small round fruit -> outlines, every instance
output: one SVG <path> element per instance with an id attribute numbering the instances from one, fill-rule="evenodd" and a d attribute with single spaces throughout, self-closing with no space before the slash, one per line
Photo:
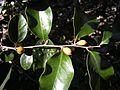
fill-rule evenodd
<path id="1" fill-rule="evenodd" d="M 62 51 L 67 55 L 72 55 L 72 52 L 70 48 L 66 47 L 62 48 Z"/>
<path id="2" fill-rule="evenodd" d="M 16 51 L 18 54 L 22 54 L 26 51 L 25 50 L 24 48 L 20 46 L 20 47 L 17 48 Z"/>
<path id="3" fill-rule="evenodd" d="M 75 44 L 80 45 L 82 46 L 87 44 L 88 43 L 84 40 L 81 40 L 79 41 Z"/>

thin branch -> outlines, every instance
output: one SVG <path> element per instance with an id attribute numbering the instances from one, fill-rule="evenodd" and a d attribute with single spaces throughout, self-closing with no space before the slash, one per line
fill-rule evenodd
<path id="1" fill-rule="evenodd" d="M 16 48 L 14 47 L 4 46 L 2 46 L 0 47 L 3 51 L 5 49 L 9 49 L 16 50 Z"/>
<path id="2" fill-rule="evenodd" d="M 27 48 L 25 49 L 30 48 L 41 48 L 39 47 L 44 48 L 57 48 L 70 47 L 75 47 L 88 49 L 89 48 L 99 48 L 100 46 L 101 45 L 97 46 L 81 46 L 74 44 L 72 45 L 40 45 L 30 46 L 26 46 L 22 48 Z M 18 47 L 13 47 L 5 46 L 1 46 L 2 49 L 9 49 L 16 50 L 17 48 Z"/>
<path id="3" fill-rule="evenodd" d="M 76 11 L 76 7 L 74 7 L 74 11 L 73 18 L 73 30 L 74 38 L 75 38 L 75 28 L 76 30 L 75 25 L 75 19 Z M 77 40 L 74 39 L 74 43 L 75 45 L 75 41 Z"/>

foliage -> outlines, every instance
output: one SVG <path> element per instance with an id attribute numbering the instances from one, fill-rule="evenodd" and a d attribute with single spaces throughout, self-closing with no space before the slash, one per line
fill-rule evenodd
<path id="1" fill-rule="evenodd" d="M 1 79 L 1 84 L 0 88 L 5 89 L 11 90 L 13 88 L 18 84 L 19 87 L 21 84 L 20 90 L 21 90 L 23 86 L 25 90 L 33 89 L 36 87 L 36 89 L 45 90 L 81 90 L 79 89 L 86 90 L 92 89 L 98 90 L 106 88 L 103 84 L 107 81 L 108 89 L 112 88 L 115 89 L 115 86 L 111 84 L 113 79 L 119 78 L 119 70 L 115 62 L 119 63 L 119 46 L 120 48 L 119 42 L 120 38 L 119 33 L 119 26 L 120 21 L 118 21 L 119 15 L 115 13 L 119 12 L 119 5 L 117 5 L 117 1 L 111 0 L 108 4 L 108 2 L 102 0 L 98 1 L 86 0 L 85 1 L 79 0 L 70 0 L 66 1 L 58 0 L 54 1 L 50 0 L 16 0 L 18 1 L 12 0 L 3 0 L 2 4 L 0 12 L 0 22 L 2 26 L 0 28 L 0 36 L 1 40 L 0 42 L 1 46 L 0 55 L 0 65 L 9 64 L 9 68 L 4 75 L 0 75 L 0 78 L 4 78 L 4 80 Z M 18 83 L 15 85 L 11 85 L 11 82 L 15 84 L 16 77 L 20 79 L 17 81 L 26 81 L 25 86 L 27 85 L 30 87 L 24 87 L 23 82 L 22 84 Z M 22 47 L 25 51 L 21 53 L 17 53 L 19 47 Z M 80 40 L 84 40 L 86 44 L 77 44 Z M 0 71 L 1 70 L 5 69 L 0 67 Z M 66 52 L 64 48 L 68 48 Z M 34 86 L 32 87 L 34 81 Z M 30 81 L 30 83 L 26 83 Z"/>

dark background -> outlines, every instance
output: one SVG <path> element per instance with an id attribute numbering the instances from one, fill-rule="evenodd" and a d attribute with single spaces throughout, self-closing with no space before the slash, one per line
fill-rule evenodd
<path id="1" fill-rule="evenodd" d="M 49 35 L 50 39 L 52 40 L 54 44 L 71 44 L 72 41 L 74 37 L 73 34 L 73 21 L 74 7 L 77 7 L 77 12 L 79 12 L 78 18 L 80 19 L 79 27 L 81 27 L 86 21 L 94 19 L 99 16 L 103 16 L 105 20 L 101 20 L 101 24 L 102 22 L 105 24 L 96 28 L 96 32 L 92 34 L 92 35 L 88 37 L 84 37 L 89 43 L 94 45 L 93 38 L 96 37 L 101 37 L 101 33 L 104 31 L 110 31 L 114 34 L 113 35 L 110 41 L 109 45 L 106 45 L 99 49 L 97 49 L 101 54 L 102 60 L 101 67 L 104 68 L 109 67 L 107 66 L 113 65 L 115 72 L 115 74 L 108 79 L 106 80 L 100 78 L 100 89 L 101 90 L 120 90 L 120 43 L 119 45 L 120 37 L 120 14 L 120 1 L 118 0 L 78 0 L 80 1 L 74 0 L 53 0 L 48 4 L 51 6 L 53 13 L 53 24 L 52 29 Z M 41 73 L 41 70 L 32 71 L 32 69 L 25 71 L 20 67 L 19 62 L 19 56 L 17 55 L 16 54 L 14 62 L 12 63 L 13 69 L 10 80 L 6 83 L 5 89 L 10 90 L 38 90 L 39 86 L 38 80 Z M 88 81 L 89 79 L 87 75 L 86 74 L 86 68 L 85 63 L 86 51 L 82 49 L 75 48 L 75 49 L 71 57 L 72 59 L 75 72 L 74 78 L 69 89 L 70 90 L 90 90 Z M 5 18 L 2 20 L 0 20 L 0 25 L 1 23 L 0 29 L 2 32 L 3 28 L 7 29 L 7 27 L 2 26 L 7 24 L 9 19 L 9 15 L 22 11 L 22 9 L 28 4 L 24 4 L 23 7 L 20 7 L 19 2 L 21 2 L 21 0 L 13 0 L 16 3 L 15 7 L 9 5 L 12 1 L 12 0 L 8 0 L 6 0 L 8 5 L 8 6 L 4 7 L 4 8 L 8 10 L 6 16 L 2 16 Z M 11 64 L 5 62 L 4 57 L 5 54 L 14 51 L 10 51 L 8 52 L 4 51 L 0 56 L 0 84 L 2 83 L 6 76 L 8 72 L 11 65 Z M 92 82 L 92 86 L 95 87 L 96 79 L 98 76 L 95 72 L 91 71 Z M 36 41 L 31 40 L 35 38 L 32 34 L 31 36 L 30 35 L 26 40 L 28 45 L 36 43 Z M 9 40 L 7 36 L 4 40 L 2 36 L 0 37 L 3 39 L 2 43 L 3 45 L 12 46 L 12 44 Z M 80 30 L 76 30 L 76 34 L 78 31 Z M 33 6 L 35 5 L 30 5 Z M 98 90 L 99 90 L 99 89 L 95 89 Z"/>

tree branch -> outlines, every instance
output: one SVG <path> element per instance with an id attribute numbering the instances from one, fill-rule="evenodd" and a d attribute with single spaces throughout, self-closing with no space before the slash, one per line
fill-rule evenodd
<path id="1" fill-rule="evenodd" d="M 32 46 L 28 46 L 22 47 L 26 49 L 29 48 L 57 48 L 70 47 L 75 47 L 88 49 L 89 48 L 99 48 L 100 46 L 101 45 L 95 46 L 81 46 L 74 44 L 72 45 L 38 45 Z M 1 46 L 2 49 L 7 49 L 16 50 L 17 48 L 18 47 L 13 47 L 5 46 Z"/>

